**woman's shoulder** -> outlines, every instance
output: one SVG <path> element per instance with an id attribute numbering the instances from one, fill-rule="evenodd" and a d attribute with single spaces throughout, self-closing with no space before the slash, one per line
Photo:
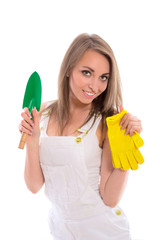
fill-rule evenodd
<path id="1" fill-rule="evenodd" d="M 43 102 L 41 105 L 39 113 L 40 117 L 47 106 L 49 104 L 47 103 L 49 102 Z"/>
<path id="2" fill-rule="evenodd" d="M 44 102 L 41 104 L 40 113 L 39 111 L 40 115 L 46 110 L 44 109 L 48 109 L 55 101 L 46 101 L 48 102 Z"/>
<path id="3" fill-rule="evenodd" d="M 42 115 L 45 111 L 53 102 L 54 101 L 46 101 L 48 102 L 43 102 L 41 105 L 39 113 L 38 114 L 40 119 L 42 116 Z"/>

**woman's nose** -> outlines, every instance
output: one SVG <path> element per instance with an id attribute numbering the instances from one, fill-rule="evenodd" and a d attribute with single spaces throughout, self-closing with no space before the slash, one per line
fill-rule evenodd
<path id="1" fill-rule="evenodd" d="M 95 78 L 92 78 L 88 86 L 89 86 L 89 87 L 93 92 L 97 92 L 98 88 L 97 81 Z"/>

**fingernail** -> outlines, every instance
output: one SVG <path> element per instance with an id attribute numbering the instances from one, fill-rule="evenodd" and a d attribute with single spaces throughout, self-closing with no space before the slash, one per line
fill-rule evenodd
<path id="1" fill-rule="evenodd" d="M 36 108 L 34 107 L 32 110 L 32 112 L 35 111 Z"/>
<path id="2" fill-rule="evenodd" d="M 30 112 L 27 114 L 30 119 L 31 117 L 31 116 Z"/>

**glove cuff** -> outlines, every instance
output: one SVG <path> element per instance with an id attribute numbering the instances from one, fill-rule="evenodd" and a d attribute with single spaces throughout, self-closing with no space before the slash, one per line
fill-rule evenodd
<path id="1" fill-rule="evenodd" d="M 118 122 L 120 122 L 123 117 L 127 112 L 128 111 L 124 110 L 122 112 L 117 114 L 110 117 L 107 117 L 106 119 L 107 125 L 113 125 Z"/>

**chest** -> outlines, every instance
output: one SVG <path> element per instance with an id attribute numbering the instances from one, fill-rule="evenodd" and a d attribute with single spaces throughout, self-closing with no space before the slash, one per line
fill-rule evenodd
<path id="1" fill-rule="evenodd" d="M 46 132 L 47 136 L 69 136 L 76 137 L 85 135 L 86 132 L 90 131 L 90 127 L 88 123 L 84 125 L 83 126 L 84 119 L 81 119 L 75 123 L 75 121 L 70 121 L 65 127 L 62 135 L 60 135 L 60 130 L 58 122 L 51 116 L 52 117 L 49 117 L 48 123 L 46 128 Z M 102 125 L 102 121 L 99 121 L 97 128 L 95 132 L 96 138 L 97 138 L 99 143 L 98 145 L 102 148 L 102 131 L 101 133 Z M 79 127 L 82 126 L 81 128 Z"/>

